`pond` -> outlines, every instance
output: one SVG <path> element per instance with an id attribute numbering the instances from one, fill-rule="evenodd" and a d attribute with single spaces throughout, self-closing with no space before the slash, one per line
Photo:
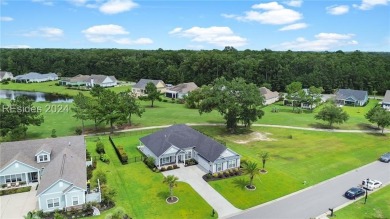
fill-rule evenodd
<path id="1" fill-rule="evenodd" d="M 29 99 L 33 100 L 36 102 L 42 102 L 61 103 L 69 103 L 74 101 L 71 97 L 59 94 L 47 93 L 30 91 L 26 91 L 8 90 L 0 90 L 0 99 L 8 99 L 12 100 L 19 96 L 25 96 Z"/>

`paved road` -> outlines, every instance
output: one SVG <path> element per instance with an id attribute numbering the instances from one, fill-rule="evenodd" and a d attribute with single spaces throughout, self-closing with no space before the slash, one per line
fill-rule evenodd
<path id="1" fill-rule="evenodd" d="M 230 217 L 235 219 L 268 218 L 275 218 L 279 219 L 286 218 L 292 218 L 307 219 L 316 217 L 326 212 L 329 208 L 333 208 L 353 201 L 350 201 L 342 196 L 346 190 L 353 186 L 357 186 L 363 179 L 369 178 L 379 180 L 385 184 L 390 184 L 390 164 L 377 161 L 354 170 L 338 176 L 329 180 L 289 195 L 265 204 L 257 206 L 234 215 Z"/>
<path id="2" fill-rule="evenodd" d="M 181 166 L 181 168 L 164 172 L 162 172 L 164 176 L 170 175 L 174 175 L 178 177 L 180 181 L 186 182 L 202 197 L 211 205 L 213 209 L 217 211 L 219 217 L 224 217 L 240 212 L 241 210 L 235 207 L 221 195 L 210 186 L 207 182 L 203 180 L 202 176 L 208 172 L 198 165 L 197 165 L 187 167 Z"/>

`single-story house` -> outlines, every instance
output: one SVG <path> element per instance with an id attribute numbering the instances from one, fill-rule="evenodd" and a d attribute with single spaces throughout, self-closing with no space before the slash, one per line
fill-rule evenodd
<path id="1" fill-rule="evenodd" d="M 96 85 L 98 85 L 102 87 L 112 87 L 117 85 L 118 83 L 117 79 L 113 76 L 99 75 L 77 75 L 77 76 L 69 78 L 62 78 L 59 82 L 60 85 L 64 85 L 79 86 L 93 87 Z"/>
<path id="2" fill-rule="evenodd" d="M 205 169 L 210 173 L 220 172 L 228 169 L 235 168 L 240 166 L 240 155 L 211 138 L 188 126 L 183 124 L 174 125 L 151 134 L 140 139 L 140 144 L 139 148 L 146 156 L 155 158 L 155 166 L 160 167 L 165 165 L 174 164 L 185 163 L 186 160 L 195 159 L 201 167 Z"/>
<path id="3" fill-rule="evenodd" d="M 382 102 L 382 107 L 385 109 L 390 111 L 390 90 L 387 90 L 385 94 L 384 98 Z"/>
<path id="4" fill-rule="evenodd" d="M 13 78 L 13 74 L 10 72 L 4 71 L 0 71 L 0 81 L 6 80 L 8 79 L 12 80 Z"/>
<path id="5" fill-rule="evenodd" d="M 15 76 L 13 79 L 15 82 L 24 83 L 41 82 L 58 80 L 58 75 L 54 73 L 50 73 L 44 74 L 33 72 L 31 72 L 26 74 Z"/>
<path id="6" fill-rule="evenodd" d="M 275 92 L 272 91 L 265 87 L 260 87 L 259 90 L 260 90 L 260 94 L 263 95 L 264 99 L 264 103 L 265 105 L 269 105 L 278 101 L 279 99 L 279 93 L 275 91 Z"/>
<path id="7" fill-rule="evenodd" d="M 137 96 L 142 96 L 146 95 L 145 90 L 147 84 L 151 82 L 152 83 L 156 86 L 157 90 L 158 90 L 162 93 L 165 93 L 166 91 L 166 84 L 161 80 L 160 80 L 141 79 L 132 87 L 132 92 Z"/>
<path id="8" fill-rule="evenodd" d="M 340 105 L 346 105 L 359 106 L 363 106 L 367 103 L 368 99 L 368 93 L 369 92 L 360 90 L 344 89 L 340 89 L 336 92 L 336 96 L 335 99 L 337 104 Z"/>
<path id="9" fill-rule="evenodd" d="M 175 86 L 169 87 L 166 90 L 166 97 L 171 98 L 175 98 L 182 99 L 183 97 L 188 95 L 188 93 L 199 88 L 194 82 L 188 82 L 190 83 L 185 83 L 179 84 Z"/>
<path id="10" fill-rule="evenodd" d="M 87 180 L 86 165 L 86 148 L 83 136 L 70 136 L 65 137 L 9 142 L 0 143 L 0 184 L 10 188 L 35 183 L 39 183 L 37 191 L 38 206 L 39 210 L 43 210 L 45 212 L 64 209 L 79 206 L 86 203 Z"/>

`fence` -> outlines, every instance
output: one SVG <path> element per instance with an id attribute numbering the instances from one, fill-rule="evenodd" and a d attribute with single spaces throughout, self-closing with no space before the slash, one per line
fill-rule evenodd
<path id="1" fill-rule="evenodd" d="M 139 162 L 145 161 L 146 157 L 141 155 L 142 156 L 128 157 L 127 158 L 127 154 L 125 154 L 126 158 L 126 160 L 123 160 L 124 155 L 123 152 L 125 151 L 121 150 L 123 151 L 121 155 L 120 148 L 119 151 L 115 144 L 111 136 L 109 136 L 109 140 L 110 142 L 117 154 L 119 159 L 122 163 L 123 164 Z"/>

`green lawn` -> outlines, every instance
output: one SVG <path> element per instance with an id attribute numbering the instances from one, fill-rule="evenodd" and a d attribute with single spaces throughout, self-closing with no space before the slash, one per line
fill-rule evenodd
<path id="1" fill-rule="evenodd" d="M 354 218 L 390 218 L 390 186 L 386 186 L 386 187 L 369 195 L 366 204 L 364 204 L 364 198 L 359 200 L 348 206 L 339 210 L 334 213 L 337 218 L 345 219 Z"/>
<path id="2" fill-rule="evenodd" d="M 248 191 L 243 188 L 249 181 L 249 176 L 243 176 L 222 180 L 210 182 L 210 185 L 219 192 L 234 205 L 239 208 L 244 209 L 273 200 L 277 198 L 291 193 L 333 177 L 376 160 L 378 156 L 389 150 L 389 145 L 390 135 L 379 135 L 355 133 L 331 133 L 272 128 L 264 128 L 252 127 L 253 132 L 269 133 L 268 137 L 276 140 L 272 141 L 257 141 L 244 144 L 235 143 L 235 141 L 242 140 L 247 140 L 252 138 L 252 134 L 234 135 L 230 135 L 225 133 L 223 128 L 219 127 L 196 127 L 211 136 L 226 142 L 229 147 L 241 155 L 243 159 L 255 161 L 261 166 L 261 161 L 258 155 L 261 151 L 266 151 L 270 153 L 271 158 L 266 164 L 267 174 L 263 174 L 254 179 L 254 183 L 258 189 L 254 191 Z M 302 183 L 306 181 L 306 186 Z"/>
<path id="3" fill-rule="evenodd" d="M 98 161 L 97 169 L 106 172 L 108 182 L 108 186 L 115 189 L 117 194 L 115 198 L 116 208 L 103 213 L 100 217 L 92 217 L 95 218 L 104 218 L 109 213 L 111 213 L 118 207 L 125 209 L 126 213 L 133 218 L 211 218 L 212 207 L 207 204 L 187 183 L 179 182 L 173 193 L 179 198 L 179 202 L 172 205 L 167 204 L 165 201 L 169 194 L 169 190 L 167 185 L 163 184 L 163 175 L 160 173 L 155 173 L 149 170 L 144 163 L 140 162 L 123 165 L 120 163 L 115 152 L 109 142 L 107 136 L 99 136 L 105 145 L 105 150 L 111 161 L 109 165 Z M 133 147 L 132 151 L 138 144 L 138 139 L 147 133 L 144 132 L 136 134 L 130 134 L 129 141 L 127 145 L 124 139 L 114 138 L 114 141 L 122 142 L 125 147 Z M 86 137 L 88 151 L 89 150 L 93 156 L 96 156 L 95 148 L 97 137 Z M 96 182 L 93 179 L 91 183 Z"/>

